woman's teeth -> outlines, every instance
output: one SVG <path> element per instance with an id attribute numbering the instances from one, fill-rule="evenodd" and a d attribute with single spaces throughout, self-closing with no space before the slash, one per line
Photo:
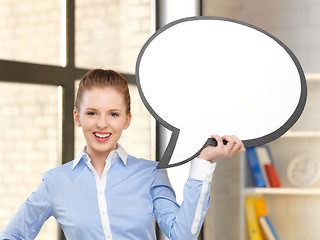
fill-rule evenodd
<path id="1" fill-rule="evenodd" d="M 98 133 L 94 133 L 95 136 L 99 138 L 107 138 L 112 134 L 110 133 L 104 134 Z"/>

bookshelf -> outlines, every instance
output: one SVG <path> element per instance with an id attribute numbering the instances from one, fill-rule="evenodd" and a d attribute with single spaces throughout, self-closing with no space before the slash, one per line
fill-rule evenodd
<path id="1" fill-rule="evenodd" d="M 249 240 L 248 236 L 247 229 L 244 205 L 245 199 L 249 197 L 265 197 L 270 214 L 270 218 L 274 226 L 278 233 L 280 239 L 318 239 L 320 235 L 320 231 L 317 226 L 320 222 L 320 179 L 310 187 L 301 188 L 295 187 L 290 183 L 287 177 L 287 169 L 290 162 L 296 155 L 304 154 L 311 157 L 316 158 L 320 161 L 320 74 L 306 74 L 308 90 L 308 97 L 305 109 L 302 115 L 295 125 L 284 135 L 280 138 L 268 144 L 272 154 L 275 166 L 281 182 L 281 188 L 256 188 L 254 183 L 249 165 L 248 165 L 245 153 L 241 154 L 240 175 L 240 240 Z"/>
<path id="2" fill-rule="evenodd" d="M 280 195 L 307 195 L 305 196 L 311 195 L 320 196 L 320 189 L 304 188 L 303 189 L 299 188 L 252 188 L 254 187 L 250 188 L 249 187 L 244 189 L 244 194 L 245 196 L 260 195 L 273 195 L 271 194 Z"/>

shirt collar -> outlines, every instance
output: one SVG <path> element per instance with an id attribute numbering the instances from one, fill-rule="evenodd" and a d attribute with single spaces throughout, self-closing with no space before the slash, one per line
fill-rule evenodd
<path id="1" fill-rule="evenodd" d="M 109 155 L 113 154 L 112 158 L 115 158 L 115 156 L 119 156 L 122 161 L 123 161 L 124 165 L 126 165 L 128 156 L 126 152 L 121 146 L 120 144 L 117 144 L 117 149 L 112 151 L 111 151 Z M 86 151 L 86 147 L 85 145 L 83 149 L 74 160 L 72 169 L 74 169 L 76 166 L 80 161 L 83 157 L 88 157 L 86 158 L 90 159 Z"/>

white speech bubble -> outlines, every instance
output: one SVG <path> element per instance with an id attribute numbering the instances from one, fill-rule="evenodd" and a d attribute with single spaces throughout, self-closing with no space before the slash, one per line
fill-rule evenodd
<path id="1" fill-rule="evenodd" d="M 136 66 L 136 77 L 138 89 L 143 102 L 151 114 L 165 127 L 172 131 L 171 140 L 157 168 L 169 167 L 182 164 L 194 158 L 210 142 L 206 142 L 211 134 L 228 135 L 233 134 L 243 141 L 246 147 L 256 146 L 270 142 L 281 136 L 290 129 L 300 116 L 305 106 L 307 91 L 304 73 L 297 59 L 288 47 L 267 32 L 248 24 L 225 18 L 211 17 L 192 17 L 178 20 L 168 24 L 156 32 L 145 44 L 140 52 Z"/>

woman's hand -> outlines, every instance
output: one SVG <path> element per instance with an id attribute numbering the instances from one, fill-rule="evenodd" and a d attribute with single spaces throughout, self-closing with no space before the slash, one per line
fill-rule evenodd
<path id="1" fill-rule="evenodd" d="M 198 157 L 198 158 L 209 161 L 212 163 L 219 159 L 225 158 L 229 158 L 235 154 L 240 152 L 244 152 L 245 148 L 242 141 L 239 140 L 236 136 L 232 135 L 230 136 L 228 135 L 221 137 L 217 135 L 211 135 L 211 137 L 217 141 L 217 146 L 208 145 L 207 147 L 202 150 Z M 223 144 L 223 140 L 224 140 L 228 141 L 226 145 Z"/>

